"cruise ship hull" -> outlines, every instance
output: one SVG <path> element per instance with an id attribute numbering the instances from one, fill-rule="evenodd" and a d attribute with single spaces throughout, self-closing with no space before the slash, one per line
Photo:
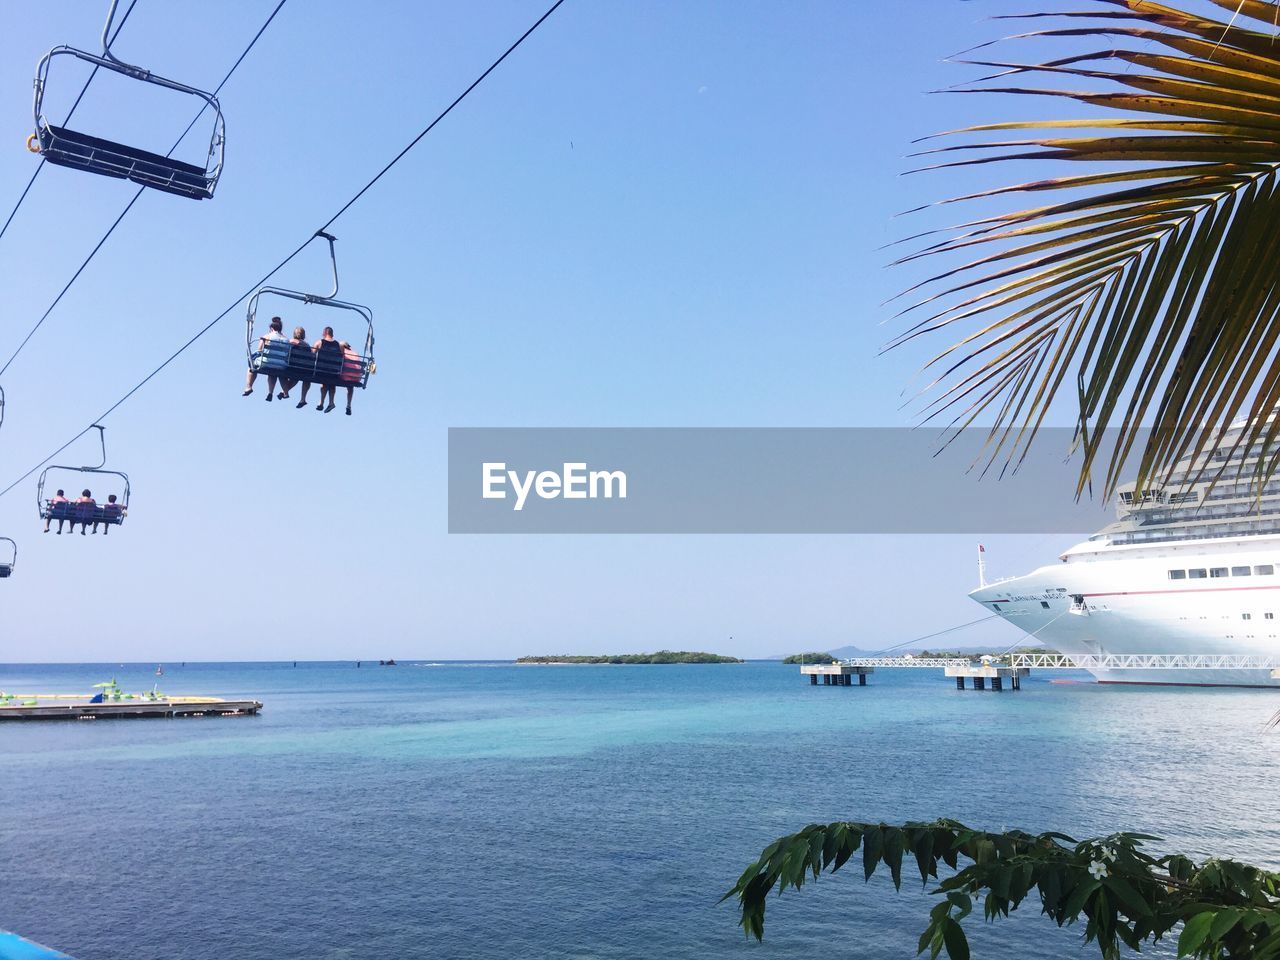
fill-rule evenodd
<path id="1" fill-rule="evenodd" d="M 1253 654 L 1280 657 L 1280 538 L 1266 537 L 1255 543 L 1234 545 L 1207 543 L 1167 544 L 1158 548 L 1108 549 L 1106 558 L 1068 553 L 1062 562 L 1043 567 L 1027 575 L 987 584 L 972 592 L 970 597 L 1028 634 L 1027 643 L 1071 654 Z M 1280 686 L 1269 670 L 1183 669 L 1119 669 L 1093 671 L 1099 682 L 1223 686 Z M 1202 579 L 1188 579 L 1186 571 L 1205 571 Z"/>

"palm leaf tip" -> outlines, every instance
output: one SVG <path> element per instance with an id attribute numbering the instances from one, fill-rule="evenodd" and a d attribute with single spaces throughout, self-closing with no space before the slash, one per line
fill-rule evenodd
<path id="1" fill-rule="evenodd" d="M 1097 89 L 1068 90 L 1048 85 L 970 84 L 953 92 L 1043 97 L 1092 109 L 1091 116 L 969 125 L 939 136 L 963 139 L 920 152 L 942 160 L 928 169 L 985 168 L 1007 162 L 1100 165 L 1100 170 L 998 186 L 916 208 L 915 212 L 955 202 L 996 202 L 1001 196 L 1035 192 L 1052 198 L 1034 209 L 983 218 L 940 241 L 921 231 L 925 245 L 897 259 L 898 266 L 970 254 L 908 288 L 921 291 L 904 312 L 929 309 L 929 316 L 895 341 L 897 347 L 924 332 L 966 328 L 940 359 L 948 372 L 931 386 L 969 422 L 992 419 L 999 454 L 1015 460 L 1030 444 L 1067 383 L 1071 383 L 1082 456 L 1080 490 L 1087 489 L 1090 469 L 1102 469 L 1110 495 L 1139 435 L 1131 426 L 1150 422 L 1150 438 L 1142 441 L 1139 475 L 1151 478 L 1220 441 L 1233 421 L 1246 416 L 1254 439 L 1276 439 L 1261 422 L 1280 402 L 1280 280 L 1273 266 L 1280 251 L 1280 38 L 1280 7 L 1268 0 L 1213 0 L 1232 16 L 1220 20 L 1144 0 L 1102 0 L 1094 11 L 1034 12 L 1027 17 L 1063 16 L 1071 25 L 1011 37 L 1083 44 L 1086 49 L 1045 61 L 981 60 L 979 65 L 1022 76 L 1077 77 Z M 1101 439 L 1116 426 L 1123 441 L 1104 453 Z"/>

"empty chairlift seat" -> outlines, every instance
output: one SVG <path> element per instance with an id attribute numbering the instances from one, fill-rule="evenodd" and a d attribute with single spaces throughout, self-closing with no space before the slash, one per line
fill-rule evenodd
<path id="1" fill-rule="evenodd" d="M 195 199 L 212 198 L 222 168 L 225 136 L 225 125 L 218 101 L 214 95 L 154 74 L 147 70 L 121 61 L 109 51 L 108 36 L 116 5 L 113 1 L 103 33 L 104 50 L 100 56 L 64 45 L 53 48 L 38 63 L 34 85 L 34 132 L 28 139 L 28 147 L 52 164 L 80 169 L 112 178 L 127 179 L 146 187 Z M 69 57 L 146 84 L 190 96 L 213 120 L 205 166 L 195 164 L 51 123 L 44 114 L 44 99 L 51 63 L 60 57 Z"/>
<path id="2" fill-rule="evenodd" d="M 123 179 L 166 192 L 196 199 L 212 198 L 217 178 L 208 174 L 204 168 L 126 145 L 42 122 L 36 131 L 41 154 L 46 161 L 57 165 L 80 168 L 106 176 Z"/>
<path id="3" fill-rule="evenodd" d="M 11 576 L 16 565 L 16 559 L 17 551 L 16 544 L 12 539 L 5 537 L 0 537 L 0 578 L 7 578 Z"/>

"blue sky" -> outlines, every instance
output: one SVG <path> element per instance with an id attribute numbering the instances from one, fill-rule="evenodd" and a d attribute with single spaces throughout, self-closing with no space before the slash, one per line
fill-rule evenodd
<path id="1" fill-rule="evenodd" d="M 911 278 L 877 249 L 907 229 L 895 212 L 961 190 L 990 173 L 903 177 L 910 139 L 1000 113 L 998 100 L 925 94 L 973 75 L 942 58 L 1008 29 L 985 19 L 1010 4 L 916 0 L 910 4 L 733 2 L 568 3 L 336 225 L 344 297 L 374 308 L 379 371 L 350 418 L 241 396 L 245 338 L 242 306 L 107 421 L 109 463 L 134 479 L 132 515 L 109 539 L 41 535 L 33 478 L 0 500 L 0 534 L 19 540 L 19 571 L 0 585 L 0 661 L 509 657 L 526 653 L 701 649 L 752 656 L 848 643 L 877 648 L 975 617 L 973 537 L 483 537 L 446 534 L 446 430 L 452 426 L 901 426 L 914 422 L 901 403 L 927 348 L 876 355 L 897 326 L 881 303 Z M 198 203 L 148 191 L 4 378 L 8 413 L 0 437 L 0 486 L 6 485 L 90 421 L 318 226 L 545 9 L 535 2 L 343 4 L 290 0 L 221 95 L 227 122 L 226 169 L 215 200 Z M 6 357 L 133 193 L 131 185 L 60 168 L 45 170 L 0 245 L 0 355 Z M 114 48 L 118 57 L 211 89 L 270 12 L 275 0 L 204 5 L 140 0 Z M 40 54 L 60 41 L 94 50 L 106 4 L 74 2 L 25 6 L 0 37 L 0 205 L 6 215 L 37 161 L 20 144 L 30 128 L 30 78 Z M 105 77 L 92 85 L 73 126 L 165 150 L 191 117 L 188 102 Z M 990 538 L 992 573 L 1014 573 L 1051 559 L 1072 537 Z M 281 285 L 326 290 L 326 263 L 318 243 L 273 280 Z M 71 70 L 49 101 L 68 103 L 85 76 Z M 324 320 L 311 307 L 284 316 L 316 335 Z M 1016 637 L 1004 626 L 955 638 L 1006 644 Z M 58 462 L 94 462 L 88 437 Z"/>

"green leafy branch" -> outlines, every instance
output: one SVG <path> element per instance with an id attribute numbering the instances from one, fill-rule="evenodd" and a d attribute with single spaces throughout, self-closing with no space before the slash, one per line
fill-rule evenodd
<path id="1" fill-rule="evenodd" d="M 1127 832 L 1079 842 L 1061 833 L 983 832 L 951 820 L 895 825 L 852 822 L 810 825 L 769 845 L 722 899 L 738 898 L 741 908 L 741 926 L 750 935 L 762 939 L 768 893 L 802 887 L 808 879 L 817 880 L 823 871 L 834 873 L 860 853 L 865 880 L 883 864 L 900 890 L 904 860 L 914 859 L 922 884 L 940 897 L 919 940 L 919 953 L 929 950 L 931 960 L 945 950 L 950 960 L 968 960 L 971 951 L 961 922 L 980 904 L 987 921 L 1007 916 L 1035 892 L 1042 909 L 1059 927 L 1084 919 L 1084 941 L 1097 943 L 1105 960 L 1118 957 L 1121 943 L 1137 951 L 1144 942 L 1157 942 L 1181 923 L 1177 955 L 1217 960 L 1280 958 L 1280 874 L 1230 860 L 1210 859 L 1198 864 L 1180 853 L 1155 858 L 1142 850 L 1145 842 L 1160 838 Z M 956 872 L 939 881 L 940 864 Z"/>

